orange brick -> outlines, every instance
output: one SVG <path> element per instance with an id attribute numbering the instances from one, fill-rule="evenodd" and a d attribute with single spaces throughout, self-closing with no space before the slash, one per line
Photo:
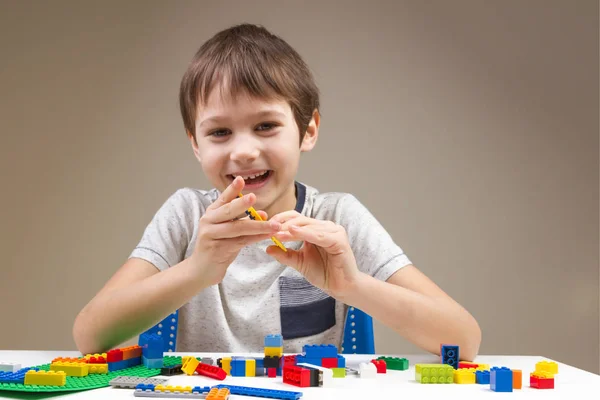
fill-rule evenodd
<path id="1" fill-rule="evenodd" d="M 522 389 L 522 371 L 513 369 L 512 371 L 513 373 L 513 389 Z"/>
<path id="2" fill-rule="evenodd" d="M 123 352 L 123 360 L 125 360 L 142 356 L 142 350 L 141 346 L 137 345 L 133 345 L 135 346 L 131 346 L 121 349 Z"/>

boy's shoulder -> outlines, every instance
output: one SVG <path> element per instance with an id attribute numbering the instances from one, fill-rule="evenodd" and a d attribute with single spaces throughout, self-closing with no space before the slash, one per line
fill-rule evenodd
<path id="1" fill-rule="evenodd" d="M 311 186 L 303 184 L 306 188 L 306 205 L 305 210 L 308 215 L 314 218 L 321 219 L 338 220 L 346 216 L 351 212 L 357 212 L 361 210 L 366 210 L 365 206 L 359 201 L 355 195 L 345 192 L 321 192 L 317 189 Z"/>

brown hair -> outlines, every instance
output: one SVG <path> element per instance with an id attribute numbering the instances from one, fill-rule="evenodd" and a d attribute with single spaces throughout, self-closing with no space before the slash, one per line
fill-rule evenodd
<path id="1" fill-rule="evenodd" d="M 195 122 L 198 104 L 206 104 L 212 89 L 220 83 L 221 90 L 226 86 L 232 96 L 244 91 L 253 96 L 264 99 L 281 98 L 289 103 L 299 129 L 301 142 L 314 111 L 319 108 L 319 92 L 309 68 L 297 52 L 282 39 L 260 26 L 248 24 L 241 24 L 219 32 L 201 46 L 190 63 L 182 78 L 179 97 L 181 113 L 186 131 L 196 139 Z"/>

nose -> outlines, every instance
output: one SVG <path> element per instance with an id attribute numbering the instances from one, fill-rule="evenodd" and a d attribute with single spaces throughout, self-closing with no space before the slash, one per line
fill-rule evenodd
<path id="1" fill-rule="evenodd" d="M 257 141 L 247 137 L 245 135 L 241 135 L 240 139 L 235 141 L 232 144 L 232 149 L 230 153 L 230 159 L 235 162 L 242 164 L 249 164 L 256 160 L 259 156 L 260 152 L 260 147 Z"/>

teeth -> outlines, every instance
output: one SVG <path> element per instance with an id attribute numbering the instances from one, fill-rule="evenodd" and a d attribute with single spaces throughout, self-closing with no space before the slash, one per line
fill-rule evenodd
<path id="1" fill-rule="evenodd" d="M 241 176 L 244 180 L 251 179 L 261 176 L 267 173 L 269 171 L 264 171 L 258 174 L 250 175 L 247 176 L 235 175 L 236 174 L 232 175 L 235 179 L 237 176 Z"/>

